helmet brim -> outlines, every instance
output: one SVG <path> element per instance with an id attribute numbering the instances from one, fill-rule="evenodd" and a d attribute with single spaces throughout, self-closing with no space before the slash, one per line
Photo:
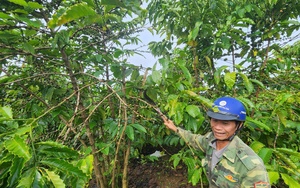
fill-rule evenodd
<path id="1" fill-rule="evenodd" d="M 214 112 L 209 110 L 208 112 L 207 110 L 207 115 L 212 118 L 220 120 L 235 120 L 239 121 L 239 119 L 236 115 L 230 114 L 225 113 L 227 114 L 225 114 L 217 112 Z"/>

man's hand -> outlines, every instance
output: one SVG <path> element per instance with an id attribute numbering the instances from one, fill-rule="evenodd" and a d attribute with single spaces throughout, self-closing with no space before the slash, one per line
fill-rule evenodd
<path id="1" fill-rule="evenodd" d="M 175 132 L 177 132 L 177 128 L 173 122 L 173 121 L 165 117 L 162 117 L 163 120 L 166 127 L 171 130 Z"/>

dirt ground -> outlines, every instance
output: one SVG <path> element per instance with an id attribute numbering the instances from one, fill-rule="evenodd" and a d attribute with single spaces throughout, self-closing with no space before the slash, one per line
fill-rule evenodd
<path id="1" fill-rule="evenodd" d="M 131 188 L 189 188 L 200 187 L 198 186 L 194 186 L 190 183 L 188 183 L 187 174 L 187 170 L 184 166 L 178 165 L 176 169 L 172 169 L 172 164 L 165 158 L 158 158 L 160 159 L 154 162 L 143 163 L 139 162 L 135 162 L 131 163 L 129 171 L 129 183 L 128 187 Z"/>
<path id="2" fill-rule="evenodd" d="M 198 188 L 202 186 L 194 186 L 190 183 L 188 183 L 188 177 L 187 168 L 184 164 L 179 164 L 174 170 L 173 166 L 173 162 L 169 161 L 170 155 L 164 155 L 166 156 L 159 157 L 155 160 L 153 162 L 145 160 L 137 159 L 133 159 L 129 161 L 128 174 L 128 188 Z M 89 188 L 97 188 L 94 178 L 90 183 Z M 143 151 L 144 155 L 148 155 L 154 151 L 152 150 L 150 151 Z"/>

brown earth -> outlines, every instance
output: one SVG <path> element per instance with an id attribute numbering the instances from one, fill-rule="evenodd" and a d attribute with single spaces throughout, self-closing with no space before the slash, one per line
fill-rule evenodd
<path id="1" fill-rule="evenodd" d="M 129 183 L 128 187 L 131 188 L 195 188 L 200 186 L 192 186 L 192 184 L 188 182 L 187 173 L 187 169 L 182 165 L 177 165 L 176 169 L 172 168 L 172 163 L 168 161 L 168 157 L 160 157 L 157 161 L 145 163 L 137 162 L 131 162 L 129 169 Z"/>
<path id="2" fill-rule="evenodd" d="M 129 166 L 128 173 L 129 180 L 128 184 L 128 188 L 198 188 L 201 186 L 192 186 L 192 184 L 188 182 L 187 173 L 187 169 L 182 165 L 177 165 L 176 169 L 172 168 L 172 164 L 168 161 L 169 157 L 159 157 L 157 161 L 151 162 L 142 162 L 138 160 L 131 161 Z M 94 179 L 92 179 L 89 184 L 89 188 L 97 188 L 96 183 Z"/>

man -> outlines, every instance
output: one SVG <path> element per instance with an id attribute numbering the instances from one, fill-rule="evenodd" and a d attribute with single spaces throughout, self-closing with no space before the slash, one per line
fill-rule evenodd
<path id="1" fill-rule="evenodd" d="M 242 128 L 246 117 L 246 111 L 242 103 L 237 99 L 229 97 L 222 97 L 214 101 L 213 107 L 207 113 L 210 119 L 210 123 L 212 131 L 204 135 L 192 134 L 192 133 L 181 128 L 176 127 L 173 122 L 165 117 L 163 117 L 164 123 L 166 127 L 175 132 L 181 137 L 190 145 L 196 149 L 202 150 L 207 156 L 202 160 L 202 164 L 206 171 L 206 174 L 211 188 L 263 188 L 261 187 L 270 188 L 270 186 L 268 175 L 263 162 L 259 156 L 236 135 Z"/>

